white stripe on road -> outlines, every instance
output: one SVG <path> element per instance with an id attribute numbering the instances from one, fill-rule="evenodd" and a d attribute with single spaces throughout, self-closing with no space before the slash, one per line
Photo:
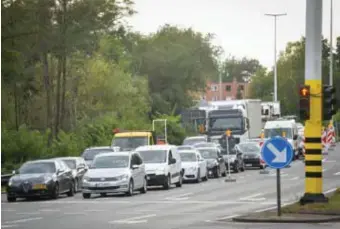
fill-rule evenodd
<path id="1" fill-rule="evenodd" d="M 35 218 L 30 218 L 22 219 L 11 221 L 7 221 L 2 224 L 10 224 L 21 223 L 31 221 L 44 219 L 41 217 L 37 217 Z"/>
<path id="2" fill-rule="evenodd" d="M 327 169 L 322 169 L 322 173 L 323 172 L 327 171 Z"/>
<path id="3" fill-rule="evenodd" d="M 332 193 L 333 192 L 337 190 L 337 188 L 334 188 L 330 189 L 324 192 L 324 194 Z"/>
<path id="4" fill-rule="evenodd" d="M 1 211 L 6 212 L 15 212 L 17 210 L 11 209 L 1 209 Z"/>
<path id="5" fill-rule="evenodd" d="M 147 222 L 147 218 L 155 217 L 157 215 L 155 214 L 149 214 L 151 215 L 146 215 L 137 217 L 127 218 L 126 219 L 110 221 L 109 223 L 112 224 L 117 224 L 115 223 L 124 224 L 132 224 L 141 223 L 145 223 Z"/>
<path id="6" fill-rule="evenodd" d="M 336 172 L 338 173 L 335 173 L 333 174 L 337 176 L 340 175 L 340 172 Z"/>
<path id="7" fill-rule="evenodd" d="M 12 225 L 14 224 L 10 225 L 1 225 L 1 228 L 5 228 L 18 227 L 18 225 Z"/>
<path id="8" fill-rule="evenodd" d="M 185 193 L 183 194 L 170 197 L 166 197 L 165 199 L 170 200 L 185 200 L 189 199 L 188 195 L 189 196 L 194 194 L 190 192 L 191 193 Z"/>
<path id="9" fill-rule="evenodd" d="M 251 201 L 262 201 L 266 199 L 267 198 L 261 197 L 263 198 L 254 198 L 260 196 L 261 196 L 264 194 L 262 193 L 257 193 L 259 194 L 255 194 L 247 197 L 240 198 L 240 200 Z"/>
<path id="10" fill-rule="evenodd" d="M 299 179 L 298 175 L 297 177 L 294 177 L 289 180 L 298 180 Z"/>

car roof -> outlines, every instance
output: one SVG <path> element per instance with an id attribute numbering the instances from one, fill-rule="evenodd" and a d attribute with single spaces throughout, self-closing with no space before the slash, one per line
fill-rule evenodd
<path id="1" fill-rule="evenodd" d="M 134 153 L 137 153 L 133 151 L 123 151 L 121 152 L 114 152 L 110 153 L 112 152 L 98 154 L 96 157 L 96 158 L 100 157 L 111 156 L 129 156 Z"/>
<path id="2" fill-rule="evenodd" d="M 75 160 L 80 159 L 84 159 L 82 157 L 71 156 L 67 157 L 58 157 L 53 159 L 66 160 L 73 160 L 71 159 Z"/>
<path id="3" fill-rule="evenodd" d="M 179 151 L 180 155 L 182 153 L 198 153 L 197 150 L 182 150 L 184 151 Z"/>
<path id="4" fill-rule="evenodd" d="M 59 159 L 52 158 L 54 159 L 45 159 L 35 160 L 24 162 L 27 163 L 36 163 L 49 162 L 53 162 L 53 163 Z"/>
<path id="5" fill-rule="evenodd" d="M 112 149 L 113 150 L 111 146 L 97 146 L 93 147 L 89 147 L 84 150 L 97 149 Z"/>
<path id="6" fill-rule="evenodd" d="M 141 146 L 136 149 L 136 151 L 151 150 L 169 150 L 175 147 L 174 145 L 150 145 L 146 146 Z"/>

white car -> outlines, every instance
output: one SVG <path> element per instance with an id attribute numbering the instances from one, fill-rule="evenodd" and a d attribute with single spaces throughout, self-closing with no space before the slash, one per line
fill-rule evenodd
<path id="1" fill-rule="evenodd" d="M 208 179 L 207 162 L 205 161 L 197 150 L 184 150 L 179 152 L 181 159 L 182 163 L 182 167 L 184 170 L 184 174 L 183 179 L 186 181 L 194 180 L 198 183 L 202 180 L 207 181 Z"/>
<path id="2" fill-rule="evenodd" d="M 91 197 L 91 194 L 99 194 L 104 197 L 108 193 L 125 193 L 130 196 L 132 196 L 135 190 L 145 193 L 147 192 L 147 179 L 145 170 L 145 166 L 141 157 L 137 152 L 116 152 L 114 153 L 103 153 L 96 156 L 90 168 L 84 176 L 82 186 L 82 191 L 83 197 L 87 199 Z"/>
<path id="3" fill-rule="evenodd" d="M 152 145 L 150 146 L 142 146 L 137 148 L 136 151 L 140 154 L 143 159 L 145 164 L 148 182 L 148 186 L 162 186 L 166 189 L 169 189 L 172 184 L 174 184 L 178 187 L 182 187 L 183 175 L 182 167 L 181 163 L 181 159 L 177 150 L 177 147 L 172 145 Z"/>

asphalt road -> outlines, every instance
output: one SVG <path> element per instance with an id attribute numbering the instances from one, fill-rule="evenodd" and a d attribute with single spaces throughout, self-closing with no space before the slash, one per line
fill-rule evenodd
<path id="1" fill-rule="evenodd" d="M 221 222 L 243 213 L 259 211 L 270 208 L 276 208 L 276 171 L 269 169 L 269 174 L 260 174 L 258 169 L 231 175 L 237 182 L 224 182 L 225 178 L 214 179 L 198 184 L 184 184 L 182 188 L 173 187 L 169 190 L 153 189 L 146 194 L 137 194 L 132 197 L 119 196 L 95 197 L 89 200 L 83 200 L 80 192 L 73 198 L 63 197 L 57 200 L 21 201 L 14 203 L 7 203 L 4 195 L 2 195 L 1 212 L 1 217 L 2 228 L 47 229 L 82 229 L 86 228 L 139 229 L 170 229 L 181 228 L 191 229 L 210 228 L 214 229 L 225 228 L 248 228 L 261 229 L 274 228 L 278 229 L 285 228 L 310 228 L 314 229 L 325 228 L 340 228 L 339 224 L 298 225 L 278 224 L 247 224 L 228 222 Z M 286 204 L 297 200 L 304 194 L 304 163 L 300 161 L 295 161 L 292 166 L 281 171 L 282 191 L 282 203 Z M 324 158 L 324 191 L 326 192 L 340 186 L 340 145 Z"/>

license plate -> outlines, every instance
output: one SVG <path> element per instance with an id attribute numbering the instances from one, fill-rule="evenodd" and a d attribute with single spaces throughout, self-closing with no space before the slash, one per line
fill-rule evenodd
<path id="1" fill-rule="evenodd" d="M 252 166 L 252 164 L 246 164 L 246 166 Z"/>
<path id="2" fill-rule="evenodd" d="M 100 182 L 102 183 L 97 183 L 97 186 L 100 187 L 105 187 L 110 185 L 110 183 L 106 182 Z"/>
<path id="3" fill-rule="evenodd" d="M 46 185 L 44 184 L 35 184 L 33 187 L 34 190 L 46 189 Z"/>

